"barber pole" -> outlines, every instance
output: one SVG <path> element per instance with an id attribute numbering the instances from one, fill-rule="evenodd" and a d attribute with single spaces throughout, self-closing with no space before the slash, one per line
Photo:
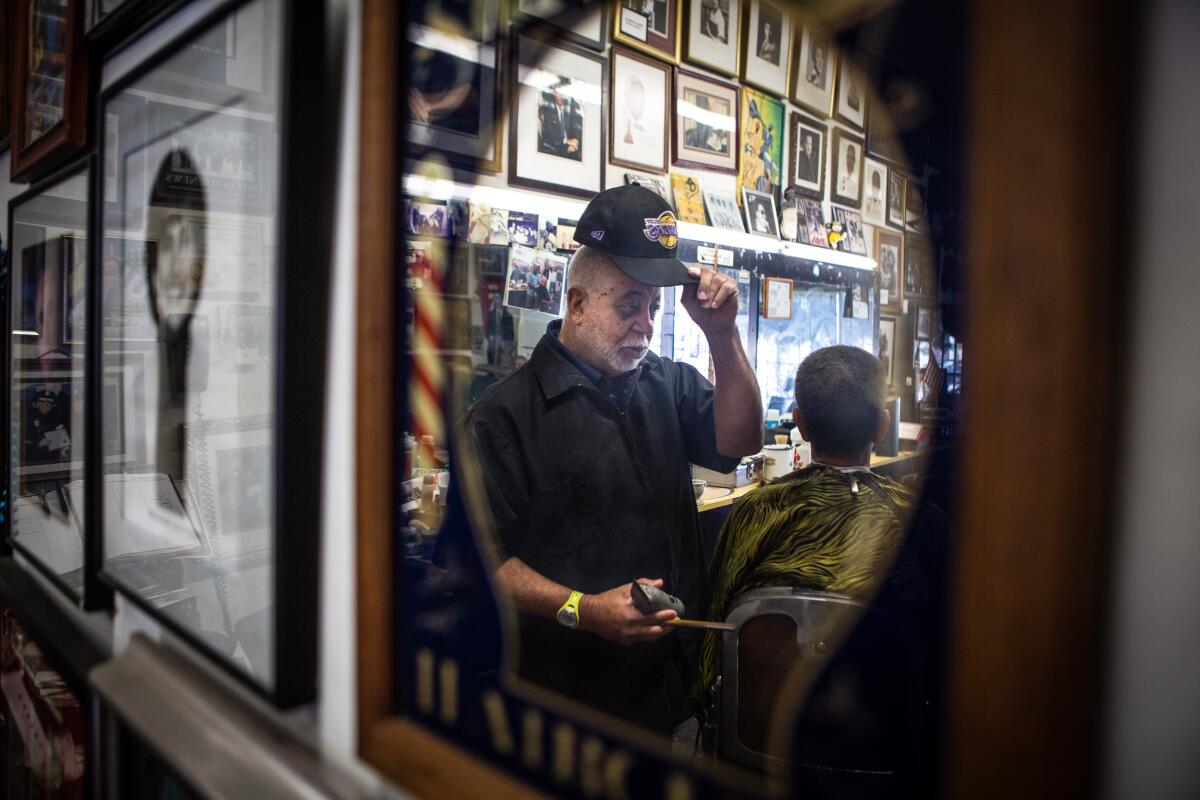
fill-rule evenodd
<path id="1" fill-rule="evenodd" d="M 434 240 L 421 274 L 413 274 L 413 262 L 409 262 L 409 277 L 414 314 L 414 323 L 410 354 L 409 402 L 411 431 L 418 444 L 418 463 L 428 467 L 440 467 L 434 456 L 435 447 L 445 442 L 443 404 L 446 382 L 446 367 L 441 355 L 445 314 L 445 303 L 442 295 L 446 265 L 444 242 Z"/>

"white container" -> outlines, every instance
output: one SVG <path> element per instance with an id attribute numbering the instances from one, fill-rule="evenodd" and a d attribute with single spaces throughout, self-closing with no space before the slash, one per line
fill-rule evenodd
<path id="1" fill-rule="evenodd" d="M 793 455 L 793 469 L 802 469 L 808 466 L 812 461 L 811 445 L 808 442 L 802 441 L 792 447 Z"/>
<path id="2" fill-rule="evenodd" d="M 765 461 L 764 466 L 764 479 L 768 481 L 774 480 L 787 474 L 792 471 L 792 446 L 785 444 L 779 445 L 773 444 L 764 446 Z"/>

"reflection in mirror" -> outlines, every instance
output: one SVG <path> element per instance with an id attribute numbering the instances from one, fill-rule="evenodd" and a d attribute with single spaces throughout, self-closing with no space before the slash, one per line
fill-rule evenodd
<path id="1" fill-rule="evenodd" d="M 124 396 L 104 395 L 101 411 L 104 447 L 132 455 L 105 470 L 104 569 L 122 590 L 270 690 L 274 674 L 273 609 L 275 425 L 276 165 L 278 158 L 278 44 L 282 12 L 275 0 L 254 0 L 199 33 L 172 56 L 105 99 L 105 196 L 101 252 L 103 353 L 129 377 L 131 390 Z"/>
<path id="2" fill-rule="evenodd" d="M 85 424 L 84 407 L 84 369 L 87 334 L 86 303 L 86 268 L 88 252 L 86 205 L 89 173 L 83 171 L 15 204 L 12 210 L 11 273 L 11 379 L 13 541 L 20 550 L 75 595 L 82 591 L 85 542 L 83 481 Z M 128 377 L 114 364 L 107 364 L 103 374 L 106 391 L 121 393 L 128 387 Z M 126 454 L 106 451 L 106 460 L 119 463 Z"/>

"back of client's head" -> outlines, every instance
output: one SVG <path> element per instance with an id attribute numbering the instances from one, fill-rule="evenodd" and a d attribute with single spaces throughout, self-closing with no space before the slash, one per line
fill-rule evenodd
<path id="1" fill-rule="evenodd" d="M 861 455 L 874 441 L 884 407 L 885 377 L 880 359 L 861 348 L 839 345 L 817 350 L 804 359 L 797 371 L 795 382 L 795 392 L 798 414 L 816 453 L 839 457 L 855 457 Z"/>

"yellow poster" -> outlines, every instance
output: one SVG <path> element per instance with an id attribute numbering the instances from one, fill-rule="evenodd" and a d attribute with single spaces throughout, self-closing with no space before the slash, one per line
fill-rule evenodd
<path id="1" fill-rule="evenodd" d="M 702 196 L 699 182 L 693 177 L 677 174 L 671 174 L 671 179 L 678 219 L 685 222 L 701 224 L 706 224 L 706 220 Z"/>

